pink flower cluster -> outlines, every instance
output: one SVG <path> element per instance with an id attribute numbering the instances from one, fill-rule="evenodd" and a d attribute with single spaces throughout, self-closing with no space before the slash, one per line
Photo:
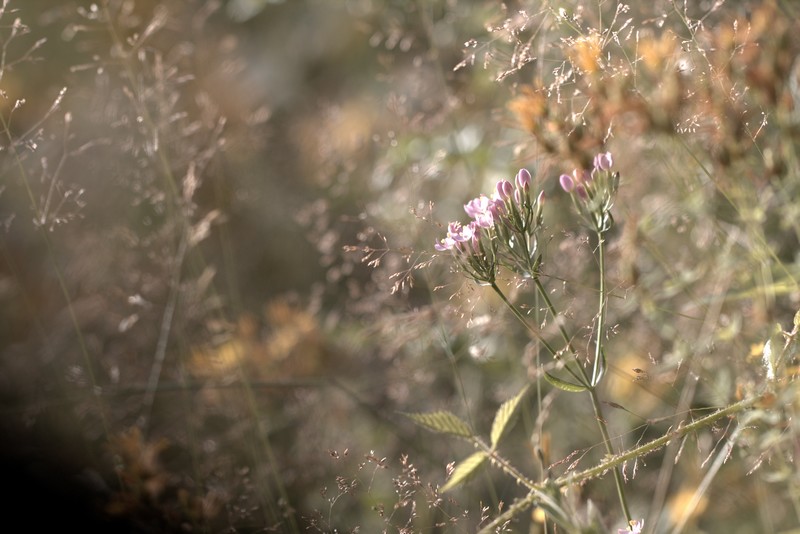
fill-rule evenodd
<path id="1" fill-rule="evenodd" d="M 517 187 L 507 180 L 501 180 L 496 184 L 495 191 L 491 198 L 483 194 L 469 201 L 464 207 L 465 212 L 472 220 L 466 225 L 456 222 L 449 222 L 447 235 L 433 246 L 438 251 L 453 250 L 470 254 L 475 253 L 480 253 L 480 230 L 493 228 L 496 224 L 508 210 L 507 202 L 515 201 L 520 206 L 524 202 L 523 197 L 529 190 L 531 179 L 530 173 L 525 169 L 521 169 L 516 176 L 515 180 Z"/>
<path id="2" fill-rule="evenodd" d="M 571 175 L 567 174 L 562 174 L 559 179 L 560 185 L 565 192 L 570 193 L 575 192 L 580 198 L 586 198 L 587 195 L 586 186 L 591 183 L 594 177 L 595 173 L 610 170 L 613 165 L 613 160 L 610 152 L 605 152 L 595 156 L 593 163 L 594 170 L 590 171 L 575 169 Z"/>
<path id="3" fill-rule="evenodd" d="M 620 176 L 619 172 L 612 172 L 613 160 L 610 151 L 595 155 L 591 171 L 577 169 L 571 174 L 562 174 L 559 178 L 559 183 L 562 189 L 569 193 L 580 216 L 589 227 L 601 233 L 608 231 L 613 225 L 613 217 L 611 211 L 618 189 Z"/>
<path id="4" fill-rule="evenodd" d="M 438 251 L 454 250 L 467 251 L 466 245 L 468 244 L 472 247 L 472 251 L 477 252 L 479 245 L 479 227 L 476 221 L 471 222 L 465 226 L 458 222 L 454 221 L 448 224 L 448 231 L 446 237 L 437 242 L 433 247 Z"/>

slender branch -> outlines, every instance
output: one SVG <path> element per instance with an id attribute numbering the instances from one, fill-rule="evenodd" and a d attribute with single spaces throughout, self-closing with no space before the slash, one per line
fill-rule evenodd
<path id="1" fill-rule="evenodd" d="M 602 355 L 602 338 L 599 334 L 604 322 L 605 305 L 604 258 L 602 234 L 599 233 L 600 273 L 600 314 L 598 320 L 598 329 L 595 362 L 591 381 L 578 361 L 578 373 L 574 372 L 569 366 L 565 365 L 565 369 L 579 382 L 585 385 L 590 396 L 595 417 L 597 421 L 607 455 L 614 456 L 614 451 L 601 405 L 595 388 L 597 376 L 598 354 Z M 555 358 L 560 359 L 558 355 L 548 343 L 544 341 L 538 331 L 534 330 L 518 309 L 508 300 L 496 284 L 491 284 L 494 290 L 522 323 L 541 340 Z M 613 468 L 613 474 L 618 498 L 624 515 L 627 521 L 631 520 L 631 516 L 625 495 L 622 476 L 618 468 Z M 534 279 L 538 290 L 544 299 L 550 312 L 557 321 L 557 313 L 553 304 L 546 292 L 538 277 Z M 577 360 L 577 354 L 564 327 L 559 324 L 559 329 L 569 350 Z"/>
<path id="2" fill-rule="evenodd" d="M 65 301 L 66 307 L 84 363 L 86 372 L 92 387 L 92 393 L 96 410 L 101 420 L 106 437 L 110 436 L 110 426 L 106 412 L 105 404 L 101 401 L 94 369 L 82 328 L 74 307 L 72 298 L 62 269 L 57 260 L 54 246 L 45 225 L 37 226 L 41 234 L 49 258 L 55 273 L 59 288 Z M 13 160 L 12 164 L 16 167 L 31 205 L 31 209 L 38 219 L 41 213 L 41 207 L 37 202 L 31 186 L 29 174 L 23 164 L 22 156 L 17 148 L 18 144 L 13 137 L 9 120 L 0 112 L 0 120 L 1 132 L 8 140 L 9 144 L 7 149 Z M 47 113 L 48 117 L 60 104 L 60 100 L 63 95 L 63 89 L 58 98 Z M 3 3 L 1 11 L 7 5 Z M 48 343 L 47 350 L 52 350 Z"/>
<path id="3" fill-rule="evenodd" d="M 556 360 L 562 361 L 559 351 L 556 351 L 553 346 L 548 343 L 543 337 L 539 331 L 534 328 L 516 306 L 511 303 L 496 283 L 492 283 L 491 286 L 501 299 L 512 312 L 515 316 L 541 343 Z M 570 375 L 574 378 L 581 384 L 587 387 L 589 386 L 588 378 L 579 363 L 578 365 L 579 373 L 577 373 L 565 362 L 564 367 Z"/>
<path id="4" fill-rule="evenodd" d="M 608 455 L 613 455 L 614 453 L 601 405 L 594 386 L 596 374 L 593 370 L 593 376 L 591 382 L 583 368 L 579 363 L 579 370 L 585 383 L 592 385 L 587 390 L 591 398 L 593 410 L 601 433 L 605 450 Z M 558 314 L 555 308 L 539 278 L 535 277 L 536 288 L 545 301 L 551 314 L 556 322 L 569 351 L 577 358 L 577 353 L 571 343 L 571 339 L 566 330 L 557 319 Z M 613 469 L 617 494 L 624 514 L 629 522 L 631 517 L 624 492 L 623 481 L 619 469 Z M 601 236 L 600 255 L 600 266 L 601 270 L 600 283 L 600 311 L 599 328 L 602 329 L 602 317 L 604 313 L 605 294 L 604 273 L 604 258 Z M 595 361 L 596 366 L 598 359 L 597 353 L 602 351 L 601 338 L 598 334 Z"/>
<path id="5" fill-rule="evenodd" d="M 576 362 L 580 377 L 576 377 L 580 383 L 586 386 L 587 390 L 593 390 L 593 385 L 580 362 L 577 351 L 572 344 L 571 337 L 567 332 L 563 325 L 558 321 L 558 313 L 554 306 L 538 276 L 534 278 L 538 292 L 543 297 L 552 316 L 554 321 L 557 325 L 568 350 L 573 356 Z"/>
<path id="6" fill-rule="evenodd" d="M 710 425 L 723 418 L 742 411 L 756 404 L 764 397 L 762 393 L 730 405 L 692 423 L 681 426 L 646 444 L 615 456 L 596 466 L 577 473 L 561 477 L 555 481 L 555 485 L 559 487 L 583 482 L 601 475 L 610 469 L 621 465 L 631 460 L 648 454 L 663 447 L 673 440 L 694 431 Z"/>
<path id="7" fill-rule="evenodd" d="M 536 492 L 540 492 L 541 490 L 538 485 L 528 478 L 512 465 L 508 460 L 503 457 L 494 449 L 488 445 L 482 440 L 474 435 L 471 441 L 487 454 L 490 461 L 500 467 L 500 469 L 530 490 Z"/>
<path id="8" fill-rule="evenodd" d="M 146 388 L 142 411 L 139 422 L 142 427 L 146 428 L 150 419 L 161 374 L 166 355 L 166 351 L 173 323 L 173 319 L 178 300 L 180 289 L 180 279 L 187 248 L 188 236 L 183 231 L 174 260 L 173 271 L 170 283 L 169 296 L 163 313 L 157 345 Z"/>
<path id="9" fill-rule="evenodd" d="M 569 351 L 577 357 L 577 352 L 572 344 L 572 338 L 567 332 L 565 328 L 558 319 L 558 314 L 539 277 L 535 275 L 534 279 L 538 292 L 544 300 L 556 324 Z"/>
<path id="10" fill-rule="evenodd" d="M 558 488 L 570 485 L 581 484 L 591 479 L 596 478 L 617 467 L 627 462 L 651 453 L 665 446 L 671 441 L 692 432 L 711 425 L 719 420 L 745 410 L 760 402 L 764 395 L 762 393 L 732 404 L 696 421 L 667 432 L 662 436 L 641 446 L 611 457 L 594 467 L 585 470 L 560 477 L 551 483 L 553 487 Z M 508 522 L 514 517 L 536 503 L 539 498 L 539 494 L 531 492 L 511 505 L 507 511 L 497 517 L 490 523 L 478 532 L 481 534 L 492 534 L 496 528 Z M 544 484 L 538 484 L 537 489 L 542 492 L 545 488 Z"/>
<path id="11" fill-rule="evenodd" d="M 491 287 L 498 295 L 504 303 L 512 312 L 515 316 L 543 345 L 555 358 L 559 358 L 558 353 L 543 337 L 540 332 L 535 329 L 528 321 L 525 317 L 508 299 L 499 287 L 495 283 L 491 283 Z"/>
<path id="12" fill-rule="evenodd" d="M 607 454 L 613 455 L 614 451 L 609 434 L 606 421 L 603 414 L 602 407 L 597 396 L 596 387 L 604 371 L 603 335 L 605 322 L 606 304 L 605 263 L 605 248 L 604 231 L 597 229 L 598 247 L 599 275 L 599 307 L 595 337 L 595 354 L 592 368 L 591 387 L 589 391 L 592 401 L 593 408 L 604 443 Z M 621 473 L 619 468 L 615 467 L 612 470 L 617 494 L 623 514 L 629 523 L 632 519 L 626 497 Z"/>
<path id="13" fill-rule="evenodd" d="M 587 389 L 590 394 L 593 408 L 603 440 L 605 450 L 608 455 L 613 456 L 614 452 L 607 426 L 595 388 Z M 624 515 L 628 523 L 632 519 L 625 494 L 622 476 L 618 467 L 612 468 L 617 494 Z"/>

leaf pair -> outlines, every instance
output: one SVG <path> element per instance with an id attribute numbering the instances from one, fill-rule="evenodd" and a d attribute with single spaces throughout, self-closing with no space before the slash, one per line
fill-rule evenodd
<path id="1" fill-rule="evenodd" d="M 433 431 L 452 435 L 466 439 L 476 446 L 484 449 L 474 453 L 456 465 L 447 483 L 441 489 L 442 493 L 451 490 L 469 479 L 485 461 L 495 453 L 500 441 L 511 427 L 519 406 L 530 387 L 526 385 L 516 396 L 503 403 L 495 414 L 490 435 L 490 444 L 488 448 L 483 441 L 473 433 L 468 424 L 454 414 L 448 411 L 440 411 L 428 413 L 405 414 L 417 423 Z"/>

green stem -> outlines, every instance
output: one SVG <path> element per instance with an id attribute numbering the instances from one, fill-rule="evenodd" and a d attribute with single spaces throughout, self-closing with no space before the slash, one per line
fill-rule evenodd
<path id="1" fill-rule="evenodd" d="M 569 524 L 569 519 L 557 502 L 547 491 L 548 487 L 544 484 L 537 484 L 526 477 L 514 467 L 503 457 L 498 454 L 496 450 L 490 447 L 479 438 L 473 437 L 472 441 L 475 446 L 483 450 L 488 456 L 492 465 L 498 466 L 500 469 L 513 478 L 520 484 L 524 485 L 529 491 L 528 496 L 532 496 L 539 505 L 553 515 L 555 519 L 565 525 Z"/>
<path id="2" fill-rule="evenodd" d="M 473 444 L 485 452 L 492 463 L 500 467 L 500 469 L 513 478 L 520 484 L 526 487 L 531 491 L 540 492 L 541 490 L 538 485 L 521 473 L 494 449 L 488 445 L 478 437 L 472 437 Z"/>
<path id="3" fill-rule="evenodd" d="M 599 276 L 599 307 L 596 331 L 595 355 L 593 364 L 591 381 L 592 387 L 588 390 L 591 397 L 593 408 L 604 443 L 607 454 L 613 456 L 614 452 L 607 426 L 597 394 L 596 387 L 604 371 L 603 337 L 606 305 L 605 260 L 604 232 L 597 230 L 598 246 Z M 628 523 L 632 519 L 625 494 L 622 475 L 618 467 L 612 468 L 618 498 L 624 515 Z"/>
<path id="4" fill-rule="evenodd" d="M 596 386 L 598 378 L 599 363 L 602 357 L 602 332 L 605 321 L 605 305 L 606 299 L 604 242 L 602 233 L 598 231 L 598 245 L 600 280 L 600 300 L 597 324 L 595 357 L 591 382 L 582 366 L 578 365 L 579 370 L 585 383 L 592 385 L 586 389 L 591 399 L 593 409 L 603 441 L 606 452 L 609 456 L 613 456 L 614 452 L 601 404 L 597 395 Z M 564 327 L 558 320 L 558 314 L 543 285 L 537 276 L 535 281 L 538 292 L 544 300 L 551 314 L 558 325 L 559 330 L 569 350 L 577 360 L 577 353 L 571 343 L 571 338 Z M 631 516 L 624 491 L 623 480 L 619 469 L 614 468 L 613 472 L 618 498 L 626 520 L 631 521 Z"/>
<path id="5" fill-rule="evenodd" d="M 542 336 L 535 328 L 531 326 L 525 317 L 508 299 L 494 281 L 491 285 L 492 289 L 496 292 L 503 302 L 512 312 L 515 316 L 543 345 L 555 358 L 559 358 L 557 352 Z"/>
<path id="6" fill-rule="evenodd" d="M 512 304 L 497 285 L 493 282 L 491 286 L 505 304 L 512 312 L 515 316 L 542 344 L 556 360 L 561 361 L 561 357 L 557 351 L 543 337 L 528 321 L 518 308 Z M 581 384 L 588 387 L 588 379 L 580 364 L 577 365 L 580 374 L 576 373 L 570 366 L 565 363 L 564 367 L 570 375 L 574 378 Z"/>
<path id="7" fill-rule="evenodd" d="M 542 283 L 538 276 L 533 277 L 539 293 L 545 302 L 556 324 L 569 351 L 577 358 L 577 352 L 572 345 L 571 337 L 570 337 L 565 328 L 558 318 L 558 314 Z"/>
<path id="8" fill-rule="evenodd" d="M 608 431 L 606 422 L 603 415 L 602 407 L 597 396 L 596 389 L 593 387 L 588 389 L 592 402 L 593 408 L 603 440 L 606 452 L 610 457 L 615 454 Z M 627 502 L 623 483 L 623 479 L 619 468 L 615 466 L 612 468 L 617 494 L 622 510 L 627 522 L 632 519 Z"/>
<path id="9" fill-rule="evenodd" d="M 578 373 L 574 372 L 569 366 L 565 365 L 565 369 L 580 383 L 586 385 L 607 455 L 612 457 L 615 453 L 608 430 L 607 424 L 603 414 L 602 406 L 597 395 L 596 386 L 602 372 L 601 362 L 603 357 L 602 346 L 602 332 L 604 328 L 605 320 L 606 289 L 605 280 L 605 258 L 603 232 L 598 231 L 599 280 L 599 309 L 597 323 L 595 353 L 591 380 L 578 360 L 577 353 L 571 343 L 571 339 L 566 330 L 558 321 L 558 315 L 552 302 L 538 277 L 534 277 L 537 289 L 547 305 L 556 323 L 569 351 L 573 354 L 577 363 Z M 521 312 L 510 302 L 496 284 L 492 282 L 492 288 L 520 321 L 537 337 L 555 358 L 560 359 L 553 347 L 544 340 L 539 332 L 533 329 Z M 615 467 L 612 469 L 618 498 L 626 520 L 630 521 L 632 517 L 630 513 L 624 489 L 623 480 L 620 470 Z"/>
<path id="10" fill-rule="evenodd" d="M 592 386 L 597 384 L 604 370 L 601 365 L 603 358 L 602 345 L 603 333 L 605 321 L 606 297 L 605 272 L 605 256 L 604 237 L 603 232 L 597 231 L 598 243 L 599 279 L 599 308 L 597 320 L 595 354 L 592 373 Z"/>
<path id="11" fill-rule="evenodd" d="M 674 439 L 682 437 L 687 434 L 711 425 L 721 419 L 742 411 L 753 406 L 763 399 L 764 394 L 758 394 L 723 408 L 703 418 L 683 426 L 679 425 L 675 430 L 669 431 L 659 438 L 624 453 L 619 454 L 596 466 L 577 473 L 561 477 L 554 482 L 557 487 L 561 487 L 572 484 L 581 483 L 593 478 L 600 476 L 609 469 L 620 466 L 625 463 L 653 452 L 665 446 Z"/>

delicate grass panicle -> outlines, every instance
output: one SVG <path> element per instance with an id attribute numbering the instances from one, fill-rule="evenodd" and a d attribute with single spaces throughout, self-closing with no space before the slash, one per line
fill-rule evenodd
<path id="1" fill-rule="evenodd" d="M 491 2 L 388 0 L 321 2 L 101 0 L 90 2 L 0 0 L 0 431 L 0 461 L 18 531 L 103 530 L 222 532 L 732 532 L 790 532 L 799 522 L 797 347 L 800 301 L 800 8 L 788 0 L 610 2 L 593 0 Z"/>

